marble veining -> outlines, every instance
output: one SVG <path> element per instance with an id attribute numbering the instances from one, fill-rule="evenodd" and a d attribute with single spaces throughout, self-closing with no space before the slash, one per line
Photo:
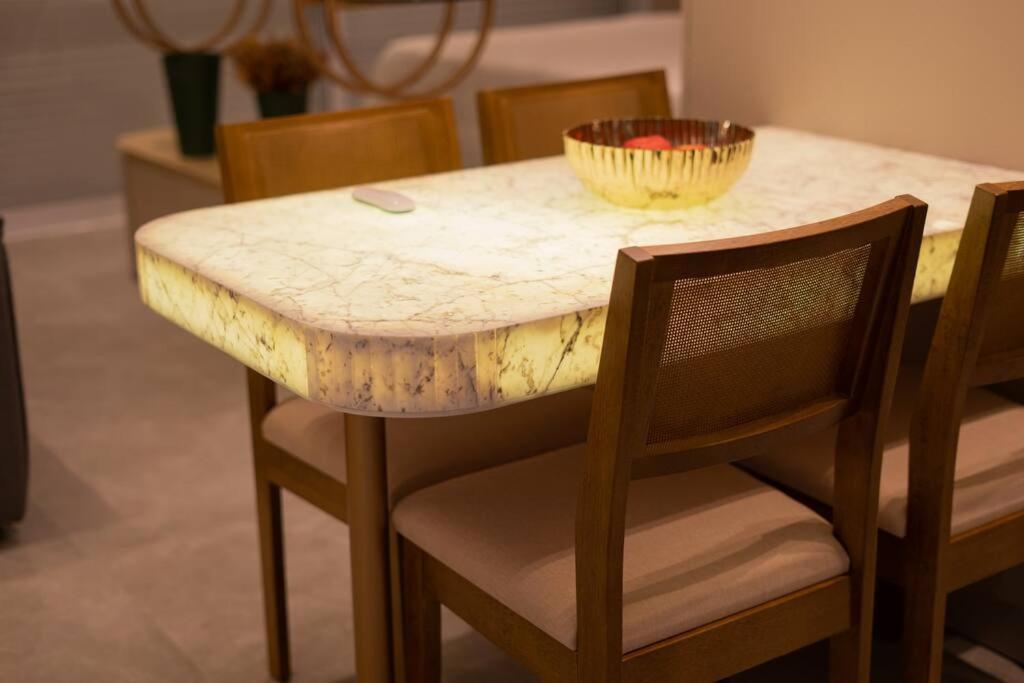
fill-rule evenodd
<path id="1" fill-rule="evenodd" d="M 914 295 L 915 302 L 943 295 L 975 184 L 1024 178 L 1024 173 L 960 162 L 778 128 L 760 128 L 749 170 L 728 194 L 705 206 L 671 211 L 649 211 L 616 207 L 586 191 L 561 157 L 421 177 L 379 184 L 412 196 L 418 208 L 409 214 L 388 214 L 352 200 L 349 188 L 186 212 L 154 221 L 136 233 L 139 282 L 143 300 L 159 313 L 304 397 L 348 411 L 397 415 L 479 410 L 595 381 L 616 251 L 623 246 L 698 241 L 758 233 L 830 218 L 909 192 L 930 204 Z"/>

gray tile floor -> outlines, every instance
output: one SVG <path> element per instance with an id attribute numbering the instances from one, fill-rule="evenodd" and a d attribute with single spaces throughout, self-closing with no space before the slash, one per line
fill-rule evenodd
<path id="1" fill-rule="evenodd" d="M 140 304 L 129 273 L 123 232 L 107 230 L 21 241 L 10 246 L 33 446 L 30 506 L 26 520 L 0 537 L 0 681 L 223 682 L 266 681 L 254 511 L 241 368 L 227 357 L 154 315 Z M 354 680 L 346 528 L 296 499 L 285 499 L 295 682 L 337 683 Z M 451 615 L 445 615 L 445 681 L 511 683 L 532 680 L 525 671 Z M 812 648 L 735 679 L 741 682 L 825 680 L 823 649 Z M 897 646 L 880 642 L 878 680 L 892 680 Z M 994 681 L 952 661 L 948 669 L 949 681 Z"/>

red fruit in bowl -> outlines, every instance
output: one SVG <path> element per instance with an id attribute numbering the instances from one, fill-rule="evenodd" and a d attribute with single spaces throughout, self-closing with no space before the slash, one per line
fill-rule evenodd
<path id="1" fill-rule="evenodd" d="M 623 147 L 629 149 L 660 150 L 669 150 L 673 149 L 672 143 L 664 137 L 659 135 L 653 135 L 649 136 L 640 136 L 631 138 L 624 143 Z"/>

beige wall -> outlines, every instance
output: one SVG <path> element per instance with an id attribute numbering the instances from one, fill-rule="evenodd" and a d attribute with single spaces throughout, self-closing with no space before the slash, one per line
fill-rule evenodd
<path id="1" fill-rule="evenodd" d="M 732 119 L 753 125 L 770 123 L 1024 170 L 1024 0 L 686 0 L 684 104 L 687 116 Z"/>

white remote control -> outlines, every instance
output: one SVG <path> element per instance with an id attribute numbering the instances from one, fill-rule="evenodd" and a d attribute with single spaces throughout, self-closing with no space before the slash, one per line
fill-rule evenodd
<path id="1" fill-rule="evenodd" d="M 406 213 L 414 210 L 415 204 L 411 198 L 397 192 L 379 189 L 369 186 L 355 187 L 352 195 L 355 200 L 371 205 L 391 213 Z"/>

